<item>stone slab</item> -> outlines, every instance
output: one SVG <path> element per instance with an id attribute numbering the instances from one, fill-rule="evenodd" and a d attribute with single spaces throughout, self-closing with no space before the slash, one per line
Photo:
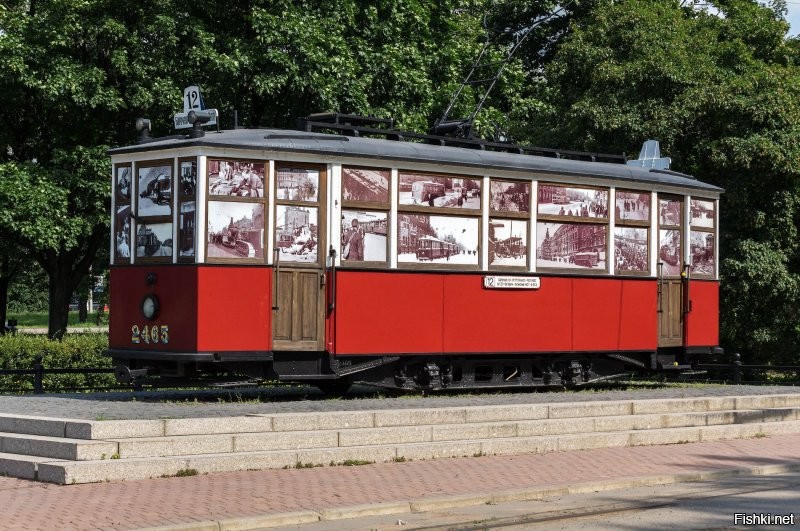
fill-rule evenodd
<path id="1" fill-rule="evenodd" d="M 34 480 L 36 477 L 37 465 L 42 462 L 50 461 L 50 458 L 14 454 L 0 453 L 0 475 L 8 476 L 23 479 Z"/>
<path id="2" fill-rule="evenodd" d="M 448 441 L 446 442 L 439 442 L 401 445 L 396 447 L 396 458 L 400 460 L 425 460 L 441 458 L 462 457 L 470 457 L 483 454 L 483 450 L 481 441 Z"/>
<path id="3" fill-rule="evenodd" d="M 66 425 L 66 437 L 78 439 L 115 439 L 141 437 L 157 437 L 164 436 L 164 420 L 96 420 L 94 421 L 68 421 Z"/>
<path id="4" fill-rule="evenodd" d="M 245 531 L 276 527 L 295 526 L 310 523 L 314 523 L 320 521 L 320 514 L 315 511 L 306 510 L 251 517 L 226 519 L 218 521 L 218 527 L 214 530 L 223 531 Z"/>
<path id="5" fill-rule="evenodd" d="M 279 414 L 271 416 L 273 431 L 295 431 L 328 430 L 371 427 L 375 426 L 375 415 L 383 411 L 344 411 L 340 412 Z"/>
<path id="6" fill-rule="evenodd" d="M 25 434 L 55 437 L 64 437 L 65 433 L 67 420 L 38 416 L 34 416 L 10 414 L 0 414 L 0 432 Z"/>
<path id="7" fill-rule="evenodd" d="M 466 422 L 466 408 L 442 408 L 440 409 L 414 409 L 392 410 L 375 411 L 375 426 L 379 427 L 398 426 L 431 425 L 446 424 L 457 424 Z"/>
<path id="8" fill-rule="evenodd" d="M 310 431 L 308 432 L 284 432 L 241 434 L 233 436 L 233 451 L 238 452 L 270 451 L 275 450 L 292 450 L 333 447 L 338 446 L 338 433 L 334 431 Z"/>
<path id="9" fill-rule="evenodd" d="M 268 416 L 253 415 L 249 416 L 214 418 L 164 419 L 164 435 L 168 436 L 183 435 L 233 434 L 239 433 L 268 432 L 272 431 L 272 418 Z"/>
<path id="10" fill-rule="evenodd" d="M 548 409 L 548 417 L 552 419 L 561 418 L 591 417 L 600 416 L 615 416 L 632 414 L 632 401 L 624 401 L 592 402 L 580 402 L 561 404 L 551 404 Z"/>
<path id="11" fill-rule="evenodd" d="M 201 435 L 170 437 L 134 438 L 111 440 L 119 445 L 118 454 L 123 459 L 132 458 L 176 456 L 202 454 L 212 454 L 230 452 L 234 452 L 234 436 L 229 434 L 220 435 Z"/>
<path id="12" fill-rule="evenodd" d="M 0 451 L 11 454 L 19 454 L 69 460 L 96 460 L 108 458 L 119 451 L 116 443 L 104 441 L 91 441 L 79 439 L 70 439 L 59 437 L 53 437 L 19 434 L 5 434 L 0 437 Z"/>
<path id="13" fill-rule="evenodd" d="M 369 447 L 355 447 L 301 450 L 297 452 L 297 462 L 302 464 L 321 465 L 339 465 L 347 461 L 358 461 L 370 463 L 393 461 L 397 455 L 395 447 L 385 447 L 371 446 Z"/>
<path id="14" fill-rule="evenodd" d="M 342 430 L 337 433 L 339 438 L 338 445 L 341 447 L 375 445 L 389 445 L 432 441 L 432 426 L 411 426 L 407 426 L 380 428 L 373 428 Z"/>

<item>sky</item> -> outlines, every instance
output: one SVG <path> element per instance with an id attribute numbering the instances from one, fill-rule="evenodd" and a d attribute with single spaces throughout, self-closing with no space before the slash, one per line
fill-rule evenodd
<path id="1" fill-rule="evenodd" d="M 788 11 L 787 20 L 790 25 L 789 36 L 797 36 L 800 32 L 800 0 L 791 0 L 787 2 Z"/>

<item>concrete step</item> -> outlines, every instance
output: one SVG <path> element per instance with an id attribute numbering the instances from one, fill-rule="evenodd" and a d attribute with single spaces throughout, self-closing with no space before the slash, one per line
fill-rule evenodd
<path id="1" fill-rule="evenodd" d="M 627 431 L 650 431 L 664 428 L 695 427 L 800 420 L 800 408 L 627 415 L 490 422 L 475 422 L 462 424 L 414 425 L 364 428 L 360 427 L 287 431 L 272 431 L 244 433 L 223 433 L 211 435 L 176 435 L 170 436 L 114 438 L 105 440 L 83 439 L 16 434 L 0 434 L 0 452 L 73 460 L 97 460 L 119 458 L 163 457 L 189 455 L 294 450 L 449 441 L 454 442 L 484 439 L 527 437 L 579 433 L 597 433 Z M 360 426 L 364 422 L 349 422 L 351 426 Z M 121 433 L 128 433 L 130 429 L 126 428 Z"/>
<path id="2" fill-rule="evenodd" d="M 37 463 L 37 480 L 62 484 L 83 483 L 182 475 L 189 475 L 231 471 L 344 464 L 348 461 L 357 462 L 382 462 L 468 456 L 581 450 L 594 448 L 686 443 L 727 439 L 758 437 L 790 433 L 800 433 L 800 420 L 732 425 L 721 425 L 574 434 L 551 436 L 512 437 L 463 441 L 444 441 L 294 450 L 279 450 L 259 452 L 246 452 L 87 461 L 42 461 Z"/>

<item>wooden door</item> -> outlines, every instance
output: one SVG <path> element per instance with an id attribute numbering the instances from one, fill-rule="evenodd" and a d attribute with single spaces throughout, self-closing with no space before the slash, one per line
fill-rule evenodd
<path id="1" fill-rule="evenodd" d="M 276 291 L 274 300 L 276 303 L 273 309 L 273 350 L 319 351 L 324 349 L 324 323 L 325 301 L 324 272 L 316 269 L 292 269 L 280 267 L 277 271 Z"/>
<path id="2" fill-rule="evenodd" d="M 684 200 L 682 196 L 659 195 L 658 200 L 659 227 L 658 234 L 658 313 L 658 347 L 671 347 L 682 346 L 684 341 L 684 286 L 681 274 L 684 270 L 683 236 L 685 223 L 684 218 Z"/>
<path id="3" fill-rule="evenodd" d="M 275 203 L 274 222 L 275 236 L 273 316 L 273 350 L 324 351 L 325 337 L 325 291 L 326 208 L 326 167 L 319 165 L 282 163 L 275 166 Z"/>
<path id="4" fill-rule="evenodd" d="M 674 347 L 683 345 L 684 316 L 683 309 L 683 282 L 679 279 L 662 279 L 659 284 L 658 319 L 658 332 L 659 336 L 658 347 Z"/>

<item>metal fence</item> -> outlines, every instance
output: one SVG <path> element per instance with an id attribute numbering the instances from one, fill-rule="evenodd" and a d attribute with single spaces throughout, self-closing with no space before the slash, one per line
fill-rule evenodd
<path id="1" fill-rule="evenodd" d="M 0 369 L 0 376 L 7 375 L 27 375 L 32 377 L 33 389 L 33 394 L 42 394 L 45 392 L 44 385 L 44 379 L 46 375 L 80 374 L 86 375 L 95 374 L 114 374 L 114 368 L 47 368 L 43 365 L 41 356 L 36 357 L 33 367 L 29 369 Z M 97 387 L 75 387 L 63 388 L 65 387 L 51 389 L 51 391 L 72 391 L 93 389 L 97 390 L 128 389 L 131 387 L 111 387 L 99 386 Z M 0 389 L 0 391 L 7 391 L 4 389 Z"/>
<path id="2" fill-rule="evenodd" d="M 706 377 L 706 381 L 717 381 L 722 383 L 768 385 L 800 385 L 800 366 L 790 365 L 760 365 L 742 364 L 740 354 L 736 353 L 732 355 L 732 362 L 727 364 L 722 363 L 712 364 L 700 364 L 695 367 L 701 371 L 707 371 L 709 375 L 720 376 L 722 378 L 710 380 Z M 767 377 L 768 373 L 775 375 L 781 375 L 781 378 L 772 380 Z"/>

